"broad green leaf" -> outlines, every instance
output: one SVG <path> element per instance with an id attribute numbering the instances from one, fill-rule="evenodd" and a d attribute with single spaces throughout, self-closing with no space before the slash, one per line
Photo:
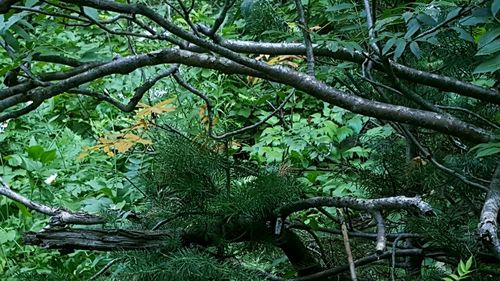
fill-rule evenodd
<path id="1" fill-rule="evenodd" d="M 43 147 L 42 147 L 39 145 L 34 145 L 36 146 L 31 146 L 26 149 L 26 153 L 27 152 L 29 157 L 35 160 L 39 160 L 42 155 L 44 151 Z"/>
<path id="2" fill-rule="evenodd" d="M 500 51 L 500 38 L 499 38 L 483 46 L 476 54 L 476 56 L 483 55 L 488 55 L 493 54 L 499 51 Z"/>
<path id="3" fill-rule="evenodd" d="M 328 7 L 326 10 L 326 12 L 332 12 L 332 13 L 336 12 L 341 11 L 355 7 L 350 3 L 341 3 L 336 5 Z"/>
<path id="4" fill-rule="evenodd" d="M 491 11 L 493 16 L 496 16 L 497 13 L 500 9 L 500 0 L 495 0 L 492 2 Z"/>
<path id="5" fill-rule="evenodd" d="M 382 50 L 382 54 L 387 54 L 387 53 L 394 45 L 396 41 L 396 38 L 392 38 L 388 40 L 384 46 Z"/>
<path id="6" fill-rule="evenodd" d="M 474 43 L 474 38 L 467 32 L 462 28 L 457 26 L 451 28 L 460 35 L 458 37 L 469 42 Z"/>
<path id="7" fill-rule="evenodd" d="M 493 72 L 499 69 L 500 69 L 500 54 L 499 54 L 494 57 L 485 61 L 484 62 L 480 64 L 475 68 L 473 73 L 480 73 Z"/>
<path id="8" fill-rule="evenodd" d="M 422 53 L 419 47 L 417 42 L 411 42 L 410 44 L 410 48 L 411 52 L 416 56 L 414 57 L 420 58 L 422 55 Z"/>
<path id="9" fill-rule="evenodd" d="M 466 265 L 465 267 L 468 272 L 471 268 L 473 260 L 473 256 L 472 256 L 466 261 Z"/>
<path id="10" fill-rule="evenodd" d="M 83 7 L 85 14 L 91 17 L 91 18 L 95 20 L 99 20 L 99 17 L 98 10 L 94 8 L 88 7 Z"/>
<path id="11" fill-rule="evenodd" d="M 498 28 L 494 28 L 484 33 L 479 37 L 478 44 L 478 49 L 480 49 L 494 40 L 498 37 L 500 36 L 500 27 L 496 27 Z"/>
<path id="12" fill-rule="evenodd" d="M 406 41 L 406 40 L 399 38 L 401 39 L 397 39 L 396 44 L 396 48 L 394 54 L 394 60 L 396 60 L 401 57 L 406 47 L 407 42 Z"/>
<path id="13" fill-rule="evenodd" d="M 420 25 L 417 20 L 413 19 L 414 20 L 410 20 L 407 26 L 407 31 L 404 37 L 405 39 L 409 39 L 420 29 Z"/>
<path id="14" fill-rule="evenodd" d="M 56 150 L 54 149 L 55 150 L 44 151 L 40 157 L 40 161 L 45 164 L 50 162 L 56 158 Z"/>

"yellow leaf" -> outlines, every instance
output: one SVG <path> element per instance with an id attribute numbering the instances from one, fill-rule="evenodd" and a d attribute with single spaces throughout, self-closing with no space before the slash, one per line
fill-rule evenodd
<path id="1" fill-rule="evenodd" d="M 116 142 L 114 146 L 118 152 L 123 153 L 129 150 L 134 144 L 134 142 L 123 140 Z"/>
<path id="2" fill-rule="evenodd" d="M 85 158 L 88 154 L 87 152 L 81 152 L 77 157 L 76 159 L 79 160 L 81 160 Z"/>

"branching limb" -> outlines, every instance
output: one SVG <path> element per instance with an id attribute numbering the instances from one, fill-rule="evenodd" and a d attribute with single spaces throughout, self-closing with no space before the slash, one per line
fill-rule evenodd
<path id="1" fill-rule="evenodd" d="M 392 197 L 376 199 L 362 199 L 347 197 L 315 197 L 291 203 L 284 206 L 276 210 L 277 216 L 284 218 L 288 217 L 292 213 L 320 206 L 336 207 L 337 208 L 345 207 L 353 209 L 368 211 L 387 209 L 396 209 L 417 208 L 423 215 L 428 215 L 433 213 L 432 208 L 429 204 L 425 202 L 419 197 L 413 197 L 395 196 L 397 197 Z"/>
<path id="2" fill-rule="evenodd" d="M 455 177 L 466 184 L 483 190 L 488 191 L 487 187 L 481 184 L 471 181 L 465 176 L 454 170 L 445 166 L 437 161 L 432 155 L 430 151 L 423 146 L 418 140 L 413 133 L 409 132 L 411 131 L 403 125 L 398 126 L 403 133 L 413 142 L 421 153 L 424 159 L 428 159 L 432 163 L 438 168 L 446 173 Z"/>
<path id="3" fill-rule="evenodd" d="M 121 110 L 125 112 L 129 112 L 133 111 L 146 92 L 150 89 L 160 80 L 172 74 L 178 69 L 178 64 L 164 70 L 154 77 L 148 80 L 139 87 L 135 89 L 135 93 L 134 95 L 127 104 L 122 103 L 110 97 L 109 95 L 95 92 L 84 89 L 72 89 L 68 90 L 68 93 L 84 95 L 93 97 L 99 100 L 105 101 L 115 106 Z"/>
<path id="4" fill-rule="evenodd" d="M 208 133 L 210 137 L 216 140 L 223 140 L 233 136 L 242 134 L 243 133 L 257 128 L 263 124 L 273 116 L 282 110 L 283 108 L 296 91 L 292 91 L 277 108 L 275 108 L 273 112 L 258 122 L 248 126 L 229 132 L 219 135 L 213 135 L 213 106 L 208 96 L 203 93 L 186 82 L 180 77 L 178 73 L 174 73 L 174 77 L 178 84 L 197 96 L 203 99 L 205 103 L 207 108 L 208 126 Z"/>
<path id="5" fill-rule="evenodd" d="M 374 26 L 375 23 L 374 12 L 371 7 L 370 0 L 364 0 L 365 11 L 367 23 L 368 32 L 369 36 L 369 44 L 373 50 L 374 51 L 378 54 L 380 55 L 381 54 L 380 49 L 377 44 L 376 41 L 376 36 Z"/>
<path id="6" fill-rule="evenodd" d="M 223 23 L 226 17 L 228 11 L 229 11 L 236 1 L 234 0 L 225 0 L 224 6 L 216 19 L 212 27 L 207 35 L 211 38 L 214 38 L 214 36 Z"/>
<path id="7" fill-rule="evenodd" d="M 61 208 L 55 208 L 44 205 L 33 201 L 17 193 L 10 188 L 4 181 L 0 176 L 0 194 L 5 196 L 10 199 L 22 204 L 28 208 L 43 214 L 51 216 L 50 225 L 55 226 L 71 224 L 79 224 L 86 225 L 101 224 L 105 222 L 103 218 L 96 215 L 85 213 L 73 213 L 69 211 L 65 210 Z"/>

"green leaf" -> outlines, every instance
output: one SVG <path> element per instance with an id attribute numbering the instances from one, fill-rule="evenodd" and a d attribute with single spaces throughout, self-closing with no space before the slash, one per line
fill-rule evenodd
<path id="1" fill-rule="evenodd" d="M 489 43 L 484 46 L 475 54 L 476 56 L 483 55 L 488 55 L 493 54 L 499 51 L 500 51 L 500 39 L 497 39 Z"/>
<path id="2" fill-rule="evenodd" d="M 40 157 L 40 161 L 45 164 L 50 162 L 56 158 L 56 150 L 51 150 L 47 151 L 44 151 Z"/>
<path id="3" fill-rule="evenodd" d="M 0 229 L 0 244 L 3 244 L 7 242 L 14 241 L 16 236 L 16 231 L 14 230 L 4 231 L 6 230 Z"/>
<path id="4" fill-rule="evenodd" d="M 494 0 L 491 7 L 491 11 L 493 16 L 496 16 L 497 13 L 500 9 L 500 0 Z"/>
<path id="5" fill-rule="evenodd" d="M 461 259 L 457 268 L 457 269 L 459 276 L 463 276 L 466 272 L 467 270 L 465 269 L 465 265 Z"/>
<path id="6" fill-rule="evenodd" d="M 34 145 L 36 146 L 31 146 L 26 149 L 26 151 L 31 159 L 38 160 L 39 160 L 43 153 L 44 153 L 44 148 L 39 145 Z"/>
<path id="7" fill-rule="evenodd" d="M 474 43 L 474 38 L 467 32 L 462 28 L 457 26 L 456 27 L 452 27 L 453 30 L 459 34 L 459 38 L 463 39 L 464 40 L 469 42 Z"/>
<path id="8" fill-rule="evenodd" d="M 336 5 L 328 7 L 326 10 L 326 12 L 332 12 L 332 13 L 336 12 L 341 11 L 355 7 L 354 6 L 354 5 L 350 3 L 341 3 Z"/>
<path id="9" fill-rule="evenodd" d="M 396 38 L 392 38 L 388 40 L 384 46 L 382 50 L 382 54 L 387 54 L 387 53 L 394 45 L 396 41 Z"/>
<path id="10" fill-rule="evenodd" d="M 500 69 L 500 54 L 499 54 L 494 57 L 494 58 L 487 60 L 480 64 L 475 68 L 473 73 L 480 73 L 493 72 L 499 69 Z"/>
<path id="11" fill-rule="evenodd" d="M 401 57 L 406 47 L 407 42 L 403 39 L 399 38 L 401 39 L 397 39 L 396 44 L 396 48 L 394 54 L 394 60 L 396 60 Z"/>
<path id="12" fill-rule="evenodd" d="M 99 20 L 99 17 L 98 10 L 94 8 L 88 7 L 83 7 L 85 14 L 91 17 L 91 18 L 95 20 Z"/>
<path id="13" fill-rule="evenodd" d="M 420 58 L 422 54 L 422 53 L 419 47 L 417 42 L 411 42 L 410 44 L 410 48 L 411 52 L 416 56 L 414 57 Z"/>
<path id="14" fill-rule="evenodd" d="M 413 19 L 411 20 L 410 20 L 407 26 L 407 31 L 405 35 L 404 36 L 405 39 L 409 39 L 420 29 L 420 25 L 417 20 Z"/>
<path id="15" fill-rule="evenodd" d="M 480 49 L 494 40 L 499 36 L 500 36 L 500 27 L 496 27 L 498 28 L 494 28 L 486 32 L 479 37 L 478 44 L 478 49 Z"/>
<path id="16" fill-rule="evenodd" d="M 472 265 L 473 260 L 473 256 L 469 257 L 469 258 L 466 263 L 466 267 L 465 265 L 467 271 L 469 271 Z M 500 1 L 498 1 L 499 2 L 500 4 Z"/>

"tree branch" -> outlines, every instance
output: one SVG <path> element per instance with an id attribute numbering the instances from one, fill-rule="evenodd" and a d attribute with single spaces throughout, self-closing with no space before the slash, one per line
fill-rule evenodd
<path id="1" fill-rule="evenodd" d="M 4 181 L 0 176 L 0 194 L 6 196 L 6 197 L 24 205 L 28 208 L 37 212 L 51 216 L 50 225 L 53 226 L 57 226 L 71 224 L 81 224 L 86 225 L 101 224 L 105 222 L 103 218 L 96 215 L 80 212 L 82 213 L 73 213 L 69 211 L 65 210 L 61 208 L 55 208 L 40 204 L 29 199 L 13 191 Z"/>
<path id="2" fill-rule="evenodd" d="M 423 215 L 428 215 L 433 213 L 432 208 L 429 204 L 425 202 L 419 197 L 413 197 L 395 196 L 397 197 L 392 197 L 376 199 L 362 199 L 347 197 L 315 197 L 291 203 L 284 206 L 275 211 L 278 217 L 286 218 L 292 213 L 315 207 L 322 206 L 334 207 L 338 208 L 345 207 L 358 210 L 371 211 L 386 209 L 417 208 Z"/>
<path id="3" fill-rule="evenodd" d="M 497 234 L 498 228 L 497 219 L 498 221 L 498 215 L 500 208 L 500 163 L 499 161 L 495 170 L 485 202 L 482 209 L 480 221 L 479 226 L 479 236 L 484 244 L 495 256 L 500 261 L 500 241 Z"/>

